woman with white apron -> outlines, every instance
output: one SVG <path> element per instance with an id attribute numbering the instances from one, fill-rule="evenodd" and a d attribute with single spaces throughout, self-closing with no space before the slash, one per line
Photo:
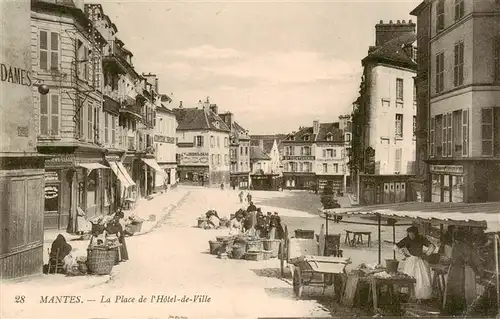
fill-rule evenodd
<path id="1" fill-rule="evenodd" d="M 415 296 L 418 301 L 429 300 L 432 296 L 432 284 L 431 271 L 428 262 L 423 258 L 425 255 L 423 251 L 423 247 L 427 247 L 427 254 L 431 254 L 435 248 L 433 244 L 424 236 L 420 235 L 417 227 L 413 226 L 407 229 L 407 236 L 397 243 L 396 246 L 404 256 L 405 263 L 403 271 L 407 275 L 416 279 L 415 290 Z"/>

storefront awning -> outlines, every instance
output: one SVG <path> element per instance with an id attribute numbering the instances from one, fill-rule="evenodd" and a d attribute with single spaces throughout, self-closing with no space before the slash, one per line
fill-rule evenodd
<path id="1" fill-rule="evenodd" d="M 166 174 L 164 170 L 159 166 L 155 159 L 147 159 L 143 158 L 142 161 L 146 163 L 149 166 L 158 172 L 164 174 Z"/>
<path id="2" fill-rule="evenodd" d="M 125 180 L 126 180 L 126 184 L 130 186 L 135 186 L 136 184 L 128 173 L 128 172 L 121 162 L 115 162 L 118 168 L 120 173 Z"/>
<path id="3" fill-rule="evenodd" d="M 476 203 L 444 203 L 422 202 L 405 202 L 403 203 L 375 205 L 323 210 L 322 212 L 337 215 L 358 215 L 358 216 L 378 214 L 387 218 L 403 218 L 426 221 L 432 223 L 439 224 L 458 225 L 482 227 L 487 226 L 487 231 L 500 231 L 500 221 L 499 217 L 500 211 L 500 202 Z"/>
<path id="4" fill-rule="evenodd" d="M 136 184 L 129 177 L 127 172 L 123 173 L 119 167 L 118 164 L 122 164 L 117 162 L 112 161 L 108 161 L 111 169 L 120 181 L 121 182 L 123 187 L 127 188 L 128 187 L 133 186 Z"/>
<path id="5" fill-rule="evenodd" d="M 88 174 L 90 174 L 92 170 L 97 169 L 108 169 L 109 167 L 103 165 L 98 163 L 81 163 L 77 166 L 82 167 L 88 170 Z"/>

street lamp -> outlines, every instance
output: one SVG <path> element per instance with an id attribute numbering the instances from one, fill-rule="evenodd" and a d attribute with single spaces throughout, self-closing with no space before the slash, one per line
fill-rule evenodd
<path id="1" fill-rule="evenodd" d="M 48 86 L 46 84 L 42 84 L 38 86 L 38 92 L 43 95 L 44 95 L 48 94 L 50 90 Z"/>

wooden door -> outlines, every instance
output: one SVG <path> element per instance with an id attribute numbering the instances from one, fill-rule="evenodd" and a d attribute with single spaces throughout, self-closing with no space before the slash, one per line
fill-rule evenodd
<path id="1" fill-rule="evenodd" d="M 44 189 L 44 229 L 60 229 L 61 221 L 60 211 L 61 211 L 61 183 L 46 183 Z"/>

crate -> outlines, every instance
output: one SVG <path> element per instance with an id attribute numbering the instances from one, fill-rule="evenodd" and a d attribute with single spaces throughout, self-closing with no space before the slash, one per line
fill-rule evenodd
<path id="1" fill-rule="evenodd" d="M 245 258 L 246 260 L 255 261 L 259 261 L 263 260 L 264 256 L 262 251 L 249 251 L 245 254 Z"/>
<path id="2" fill-rule="evenodd" d="M 271 259 L 273 251 L 271 250 L 264 250 L 263 252 L 262 250 L 263 256 L 263 260 L 267 260 Z"/>
<path id="3" fill-rule="evenodd" d="M 251 240 L 253 241 L 246 241 L 247 251 L 259 251 L 263 250 L 263 242 L 260 240 Z"/>
<path id="4" fill-rule="evenodd" d="M 315 238 L 315 234 L 314 230 L 308 230 L 296 229 L 295 232 L 295 236 L 296 238 L 305 239 L 313 239 Z"/>

